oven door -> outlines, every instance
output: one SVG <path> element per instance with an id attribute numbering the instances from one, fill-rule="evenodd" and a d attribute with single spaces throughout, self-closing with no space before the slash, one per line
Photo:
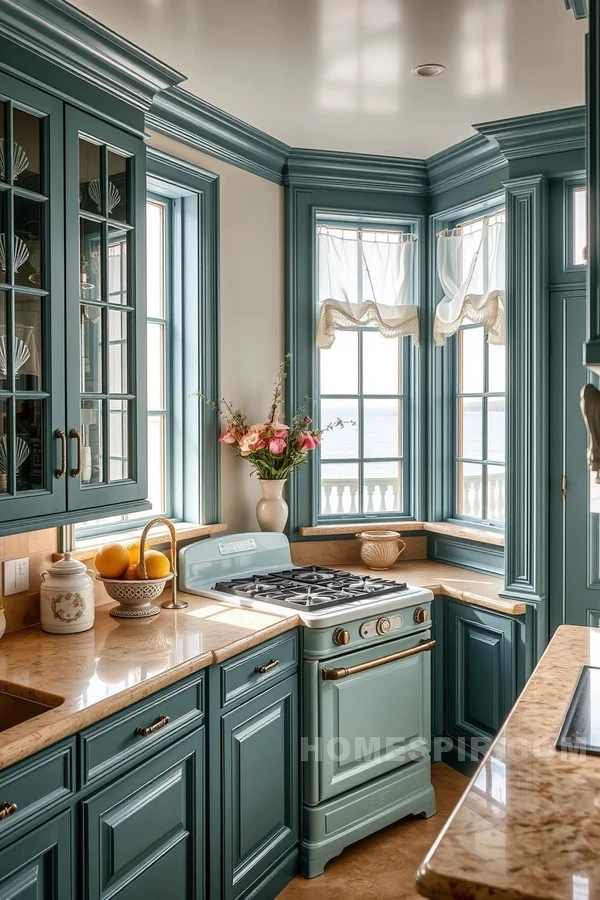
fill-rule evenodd
<path id="1" fill-rule="evenodd" d="M 430 651 L 435 644 L 427 631 L 403 639 L 386 642 L 364 650 L 350 653 L 319 663 L 318 682 L 319 707 L 318 724 L 320 738 L 319 757 L 319 802 L 361 785 L 398 767 L 428 755 L 431 735 Z"/>

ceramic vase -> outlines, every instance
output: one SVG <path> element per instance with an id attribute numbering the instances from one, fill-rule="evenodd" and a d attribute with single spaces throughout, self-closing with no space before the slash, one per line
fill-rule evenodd
<path id="1" fill-rule="evenodd" d="M 286 479 L 276 480 L 266 480 L 260 479 L 262 497 L 259 501 L 256 508 L 256 514 L 260 530 L 264 532 L 283 532 L 287 521 L 289 512 L 287 504 L 282 495 Z"/>

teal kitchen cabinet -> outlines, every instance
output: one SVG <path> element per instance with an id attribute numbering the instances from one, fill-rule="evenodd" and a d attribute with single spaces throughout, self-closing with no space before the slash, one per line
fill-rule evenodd
<path id="1" fill-rule="evenodd" d="M 589 5 L 589 32 L 587 38 L 587 85 L 586 98 L 587 126 L 586 130 L 588 198 L 587 202 L 588 218 L 587 313 L 587 339 L 583 352 L 583 360 L 585 365 L 597 374 L 600 374 L 600 5 L 592 1 Z"/>
<path id="2" fill-rule="evenodd" d="M 204 728 L 201 727 L 133 771 L 113 781 L 81 803 L 84 835 L 85 895 L 90 900 L 145 900 L 149 897 L 168 897 L 173 900 L 197 900 L 204 896 L 205 825 L 204 818 Z"/>
<path id="3" fill-rule="evenodd" d="M 517 622 L 515 618 L 487 611 L 453 600 L 447 600 L 447 609 L 445 661 L 446 707 L 447 711 L 446 732 L 451 738 L 466 742 L 467 746 L 478 746 L 480 752 L 491 742 L 516 699 L 517 685 Z"/>
<path id="4" fill-rule="evenodd" d="M 145 412 L 145 146 L 139 137 L 70 107 L 67 102 L 0 72 L 0 136 L 13 154 L 3 154 L 0 169 L 0 534 L 81 520 L 90 513 L 95 517 L 147 507 Z"/>
<path id="5" fill-rule="evenodd" d="M 41 827 L 35 829 L 22 838 L 12 843 L 0 852 L 0 897 L 4 900 L 71 900 L 74 896 L 72 884 L 72 844 L 71 811 L 67 810 Z"/>

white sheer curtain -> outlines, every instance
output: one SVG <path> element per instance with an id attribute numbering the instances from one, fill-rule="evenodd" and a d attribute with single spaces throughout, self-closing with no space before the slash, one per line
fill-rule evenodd
<path id="1" fill-rule="evenodd" d="M 466 320 L 483 323 L 492 344 L 505 344 L 505 217 L 503 212 L 453 229 L 443 231 L 438 235 L 437 248 L 437 266 L 438 276 L 444 292 L 444 297 L 437 307 L 434 323 L 434 339 L 436 344 L 443 345 L 447 337 L 455 333 Z"/>
<path id="2" fill-rule="evenodd" d="M 333 345 L 336 330 L 368 324 L 376 325 L 381 334 L 388 337 L 411 335 L 416 345 L 419 339 L 418 308 L 414 303 L 414 275 L 416 235 L 406 233 L 317 226 L 319 286 L 319 316 L 317 332 L 317 347 L 326 349 Z"/>

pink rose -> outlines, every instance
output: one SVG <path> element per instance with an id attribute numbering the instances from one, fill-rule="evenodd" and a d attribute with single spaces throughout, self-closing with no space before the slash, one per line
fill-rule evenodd
<path id="1" fill-rule="evenodd" d="M 280 455 L 284 452 L 286 447 L 286 442 L 284 438 L 278 437 L 274 437 L 269 441 L 268 448 L 270 452 L 274 455 Z"/>
<path id="2" fill-rule="evenodd" d="M 266 442 L 261 437 L 260 432 L 249 429 L 239 440 L 238 445 L 239 451 L 242 456 L 247 456 L 254 452 L 262 449 L 266 446 Z"/>
<path id="3" fill-rule="evenodd" d="M 237 441 L 235 437 L 230 429 L 228 429 L 221 433 L 219 440 L 224 443 L 229 444 L 233 444 Z"/>
<path id="4" fill-rule="evenodd" d="M 317 436 L 310 432 L 301 432 L 297 438 L 298 448 L 302 453 L 316 449 L 320 442 Z"/>

